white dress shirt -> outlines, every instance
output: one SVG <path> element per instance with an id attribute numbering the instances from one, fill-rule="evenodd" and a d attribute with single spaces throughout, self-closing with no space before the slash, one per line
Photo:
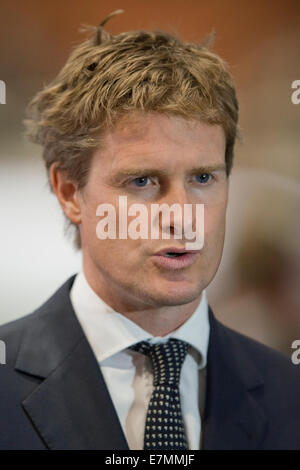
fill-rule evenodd
<path id="1" fill-rule="evenodd" d="M 76 277 L 71 290 L 70 297 L 75 312 L 98 362 L 130 449 L 135 450 L 143 449 L 143 439 L 147 410 L 153 387 L 153 379 L 151 363 L 148 357 L 140 353 L 127 349 L 132 345 L 141 341 L 147 340 L 151 343 L 165 341 L 170 337 L 180 339 L 192 345 L 187 355 L 182 367 L 179 387 L 182 412 L 189 449 L 198 451 L 201 447 L 201 418 L 203 414 L 205 395 L 207 351 L 209 338 L 209 331 L 208 308 L 205 291 L 203 291 L 200 303 L 189 319 L 176 330 L 163 337 L 155 337 L 121 314 L 115 311 L 99 297 L 89 285 L 82 271 Z"/>

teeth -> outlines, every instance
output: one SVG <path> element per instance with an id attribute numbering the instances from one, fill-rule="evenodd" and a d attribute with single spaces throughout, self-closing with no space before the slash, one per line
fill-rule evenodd
<path id="1" fill-rule="evenodd" d="M 168 252 L 170 253 L 166 253 L 165 256 L 168 257 L 174 258 L 180 256 L 181 256 L 185 253 L 178 253 Z"/>

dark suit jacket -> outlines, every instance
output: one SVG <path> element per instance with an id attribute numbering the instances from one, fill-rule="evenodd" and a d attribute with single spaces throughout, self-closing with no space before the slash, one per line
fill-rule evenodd
<path id="1" fill-rule="evenodd" d="M 0 339 L 6 341 L 7 363 L 0 366 L 0 449 L 82 449 L 129 450 L 98 364 L 73 310 L 69 296 L 69 292 L 75 276 L 65 282 L 44 305 L 31 314 L 0 327 Z M 209 318 L 211 330 L 208 350 L 206 399 L 203 423 L 203 449 L 300 449 L 300 366 L 293 365 L 288 358 L 222 325 L 209 310 Z"/>

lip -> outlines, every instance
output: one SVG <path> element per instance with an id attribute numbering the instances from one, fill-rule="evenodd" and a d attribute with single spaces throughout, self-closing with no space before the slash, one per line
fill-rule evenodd
<path id="1" fill-rule="evenodd" d="M 164 255 L 169 252 L 180 253 L 198 253 L 201 251 L 199 250 L 187 250 L 183 248 L 169 247 L 168 247 L 164 249 L 159 251 L 160 252 L 155 253 L 155 255 Z"/>
<path id="2" fill-rule="evenodd" d="M 195 262 L 198 257 L 200 250 L 189 250 L 179 249 L 174 247 L 171 247 L 161 250 L 154 255 L 154 262 L 161 267 L 163 267 L 169 270 L 176 270 L 184 268 L 190 266 Z M 169 258 L 164 255 L 169 252 L 180 253 L 184 253 L 183 255 L 177 258 Z"/>

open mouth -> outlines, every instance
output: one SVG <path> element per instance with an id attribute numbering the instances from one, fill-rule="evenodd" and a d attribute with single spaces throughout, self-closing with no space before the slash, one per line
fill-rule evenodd
<path id="1" fill-rule="evenodd" d="M 199 251 L 196 250 L 192 251 L 184 251 L 181 249 L 177 251 L 170 251 L 174 248 L 170 246 L 171 250 L 169 251 L 162 250 L 154 256 L 155 263 L 161 268 L 169 270 L 179 270 L 191 266 L 197 259 L 199 255 Z"/>
<path id="2" fill-rule="evenodd" d="M 166 252 L 164 256 L 166 257 L 173 258 L 174 258 L 182 256 L 186 254 L 184 251 L 184 253 L 168 252 L 167 253 Z"/>

